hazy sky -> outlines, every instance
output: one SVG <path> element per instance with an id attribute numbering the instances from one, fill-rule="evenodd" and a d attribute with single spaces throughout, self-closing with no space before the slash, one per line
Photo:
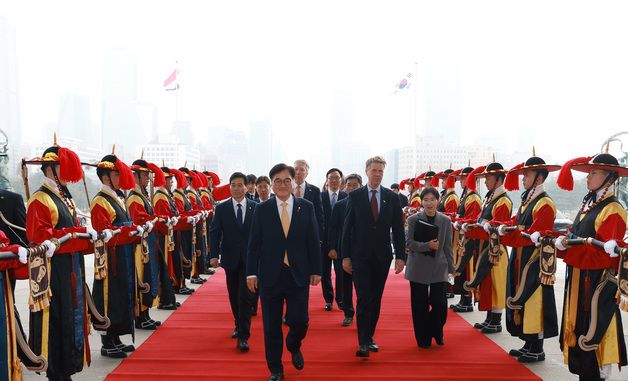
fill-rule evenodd
<path id="1" fill-rule="evenodd" d="M 203 141 L 208 127 L 224 126 L 245 129 L 251 119 L 270 118 L 288 154 L 306 156 L 328 146 L 332 102 L 337 92 L 349 92 L 353 98 L 354 128 L 361 141 L 370 141 L 377 152 L 412 143 L 408 137 L 413 128 L 413 93 L 392 95 L 396 82 L 418 65 L 417 85 L 419 126 L 424 129 L 425 68 L 443 63 L 457 67 L 461 94 L 461 143 L 474 143 L 482 136 L 495 133 L 507 140 L 523 129 L 530 134 L 539 154 L 555 149 L 557 161 L 595 152 L 609 134 L 628 129 L 628 2 L 622 1 L 489 1 L 368 2 L 364 1 L 170 1 L 33 1 L 11 0 L 0 5 L 0 12 L 16 30 L 22 125 L 27 132 L 42 133 L 46 124 L 57 120 L 60 95 L 67 93 L 87 94 L 92 100 L 92 119 L 99 121 L 103 56 L 109 47 L 126 47 L 137 51 L 139 100 L 158 104 L 161 131 L 167 130 L 173 118 L 174 104 L 171 94 L 163 91 L 162 84 L 178 59 L 182 77 L 181 118 L 190 120 Z"/>

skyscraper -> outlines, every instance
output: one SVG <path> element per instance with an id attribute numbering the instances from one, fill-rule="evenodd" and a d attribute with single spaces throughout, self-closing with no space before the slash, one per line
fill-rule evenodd
<path id="1" fill-rule="evenodd" d="M 0 16 L 0 129 L 6 134 L 8 141 L 8 148 L 9 162 L 7 168 L 11 168 L 10 172 L 6 175 L 14 175 L 17 167 L 14 163 L 22 156 L 22 150 L 23 152 L 19 110 L 19 99 L 17 75 L 16 43 L 14 30 L 9 24 L 6 18 Z M 0 147 L 1 151 L 5 147 Z"/>
<path id="2" fill-rule="evenodd" d="M 120 147 L 121 152 L 134 153 L 136 145 L 142 144 L 145 140 L 146 136 L 140 122 L 137 110 L 137 58 L 134 51 L 124 48 L 114 48 L 108 50 L 105 55 L 103 71 L 102 106 L 102 148 L 106 153 L 114 143 Z"/>
<path id="3" fill-rule="evenodd" d="M 261 120 L 251 121 L 249 124 L 248 153 L 246 170 L 257 175 L 266 174 L 272 166 L 273 142 L 272 124 L 270 120 L 263 119 Z"/>

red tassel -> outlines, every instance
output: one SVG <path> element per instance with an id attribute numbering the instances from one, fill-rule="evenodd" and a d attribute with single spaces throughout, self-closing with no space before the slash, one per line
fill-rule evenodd
<path id="1" fill-rule="evenodd" d="M 115 161 L 115 166 L 120 175 L 119 184 L 120 189 L 127 190 L 132 190 L 136 185 L 132 170 L 121 160 L 119 159 Z"/>
<path id="2" fill-rule="evenodd" d="M 486 167 L 487 166 L 482 166 L 475 168 L 473 171 L 468 174 L 466 180 L 465 185 L 468 189 L 473 191 L 475 192 L 477 191 L 476 180 L 475 175 L 484 171 Z"/>
<path id="3" fill-rule="evenodd" d="M 215 187 L 212 191 L 212 195 L 214 199 L 214 200 L 219 201 L 224 200 L 230 197 L 231 197 L 230 189 L 230 185 L 229 184 L 225 184 L 225 185 L 217 187 Z"/>
<path id="4" fill-rule="evenodd" d="M 405 190 L 406 186 L 407 183 L 408 185 L 408 180 L 410 179 L 405 179 L 401 181 L 399 185 L 399 189 L 401 190 Z"/>
<path id="5" fill-rule="evenodd" d="M 153 186 L 156 187 L 160 187 L 165 185 L 166 181 L 165 175 L 163 171 L 162 171 L 160 167 L 152 163 L 148 163 L 148 169 L 154 173 L 154 181 Z"/>
<path id="6" fill-rule="evenodd" d="M 67 182 L 77 182 L 81 180 L 83 176 L 83 172 L 81 164 L 80 159 L 77 154 L 68 148 L 60 147 L 58 151 L 60 170 L 59 176 L 60 180 Z"/>
<path id="7" fill-rule="evenodd" d="M 437 176 L 441 176 L 443 173 L 441 172 L 439 173 L 434 175 L 431 179 L 431 184 L 432 186 L 437 188 L 439 185 L 439 177 Z"/>
<path id="8" fill-rule="evenodd" d="M 506 175 L 504 183 L 504 187 L 509 191 L 519 190 L 519 175 L 514 173 L 513 171 L 514 171 L 521 168 L 526 164 L 524 163 L 520 163 L 510 169 Z"/>
<path id="9" fill-rule="evenodd" d="M 203 176 L 198 173 L 193 171 L 189 171 L 191 172 L 189 173 L 192 179 L 192 187 L 196 189 L 199 189 L 203 187 L 203 180 L 199 177 L 201 176 Z"/>
<path id="10" fill-rule="evenodd" d="M 216 173 L 212 172 L 209 172 L 209 174 L 212 179 L 212 185 L 213 187 L 217 187 L 221 182 L 219 177 Z"/>
<path id="11" fill-rule="evenodd" d="M 559 173 L 557 180 L 557 184 L 561 189 L 570 191 L 573 190 L 574 184 L 573 176 L 571 171 L 571 167 L 576 164 L 581 164 L 588 163 L 593 157 L 579 157 L 569 161 L 563 165 Z"/>
<path id="12" fill-rule="evenodd" d="M 186 177 L 184 173 L 176 169 L 172 168 L 171 171 L 175 176 L 175 177 L 177 184 L 177 189 L 184 189 L 188 184 L 187 178 Z"/>
<path id="13" fill-rule="evenodd" d="M 459 169 L 449 174 L 446 179 L 446 188 L 454 188 L 455 186 L 456 179 L 457 178 L 453 177 L 459 175 L 462 170 L 460 169 Z"/>

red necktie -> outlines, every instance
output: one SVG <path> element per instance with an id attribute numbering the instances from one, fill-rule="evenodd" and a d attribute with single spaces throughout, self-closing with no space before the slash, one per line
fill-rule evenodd
<path id="1" fill-rule="evenodd" d="M 378 217 L 378 205 L 376 196 L 377 190 L 371 190 L 372 194 L 371 199 L 370 201 L 372 214 L 374 221 L 377 221 Z"/>

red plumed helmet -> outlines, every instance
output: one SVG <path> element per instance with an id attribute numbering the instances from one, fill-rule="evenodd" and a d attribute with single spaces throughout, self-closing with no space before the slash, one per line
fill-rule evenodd
<path id="1" fill-rule="evenodd" d="M 160 187 L 165 185 L 166 181 L 165 175 L 163 171 L 162 171 L 160 167 L 152 163 L 148 163 L 148 169 L 154 173 L 154 181 L 153 186 L 156 187 Z"/>
<path id="2" fill-rule="evenodd" d="M 212 191 L 212 195 L 214 199 L 214 200 L 219 201 L 224 200 L 230 197 L 231 197 L 230 184 L 226 184 L 218 187 L 214 187 Z"/>
<path id="3" fill-rule="evenodd" d="M 449 174 L 446 179 L 446 188 L 454 188 L 455 186 L 456 179 L 455 176 L 461 174 L 459 173 L 463 170 L 460 169 L 455 171 L 454 171 Z"/>
<path id="4" fill-rule="evenodd" d="M 408 181 L 408 179 L 406 179 L 402 180 L 399 184 L 399 189 L 404 190 L 405 190 L 406 185 Z"/>
<path id="5" fill-rule="evenodd" d="M 120 189 L 126 190 L 130 190 L 134 188 L 136 184 L 133 174 L 131 170 L 123 161 L 118 158 L 115 163 L 116 170 L 119 172 L 119 185 Z"/>
<path id="6" fill-rule="evenodd" d="M 203 176 L 198 173 L 199 172 L 190 171 L 190 173 L 189 173 L 192 179 L 192 187 L 196 188 L 194 189 L 199 189 L 203 187 L 204 182 L 203 181 L 200 177 Z"/>
<path id="7" fill-rule="evenodd" d="M 584 164 L 589 162 L 593 157 L 579 157 L 569 161 L 563 165 L 559 173 L 557 180 L 557 184 L 561 189 L 570 191 L 573 190 L 574 182 L 571 167 L 576 164 Z"/>
<path id="8" fill-rule="evenodd" d="M 432 186 L 437 188 L 439 185 L 439 175 L 442 175 L 442 172 L 439 173 L 432 176 L 431 181 L 430 181 Z"/>
<path id="9" fill-rule="evenodd" d="M 170 170 L 175 176 L 176 181 L 177 183 L 176 188 L 179 189 L 184 189 L 188 184 L 187 178 L 186 178 L 185 174 L 177 169 L 171 168 Z"/>
<path id="10" fill-rule="evenodd" d="M 59 177 L 62 181 L 74 183 L 80 181 L 83 177 L 83 171 L 80 159 L 76 153 L 69 149 L 63 147 L 59 147 L 58 152 L 59 161 L 60 169 Z"/>
<path id="11" fill-rule="evenodd" d="M 519 175 L 514 171 L 521 168 L 526 164 L 524 163 L 520 163 L 510 169 L 506 175 L 504 183 L 504 187 L 509 191 L 519 190 Z"/>
<path id="12" fill-rule="evenodd" d="M 219 177 L 216 173 L 212 172 L 209 172 L 209 174 L 212 179 L 212 186 L 215 187 L 219 185 L 220 185 L 221 181 Z"/>
<path id="13" fill-rule="evenodd" d="M 468 174 L 466 180 L 465 185 L 468 189 L 473 191 L 475 192 L 477 191 L 476 180 L 475 175 L 484 171 L 486 167 L 487 166 L 482 166 L 475 168 L 473 171 Z"/>

